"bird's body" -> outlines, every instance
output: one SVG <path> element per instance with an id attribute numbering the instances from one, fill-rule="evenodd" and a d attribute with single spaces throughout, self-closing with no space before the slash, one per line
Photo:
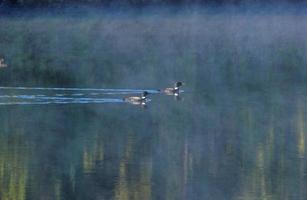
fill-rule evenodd
<path id="1" fill-rule="evenodd" d="M 122 98 L 124 99 L 122 100 L 128 103 L 130 103 L 134 105 L 145 105 L 147 101 L 148 100 L 146 96 L 148 95 L 148 92 L 144 91 L 146 92 L 143 92 L 142 96 L 134 96 Z"/>
<path id="2" fill-rule="evenodd" d="M 174 86 L 174 87 L 170 88 L 166 88 L 162 91 L 167 95 L 173 95 L 178 96 L 180 92 L 180 87 L 184 84 L 181 82 L 176 82 Z"/>
<path id="3" fill-rule="evenodd" d="M 126 102 L 136 105 L 141 104 L 146 102 L 146 98 L 138 97 L 125 97 L 123 100 Z"/>
<path id="4" fill-rule="evenodd" d="M 164 93 L 168 95 L 174 95 L 179 93 L 179 87 L 176 87 L 172 88 L 166 88 L 164 89 Z"/>
<path id="5" fill-rule="evenodd" d="M 4 59 L 2 57 L 0 60 L 0 68 L 4 68 L 7 67 L 7 64 L 4 63 Z"/>

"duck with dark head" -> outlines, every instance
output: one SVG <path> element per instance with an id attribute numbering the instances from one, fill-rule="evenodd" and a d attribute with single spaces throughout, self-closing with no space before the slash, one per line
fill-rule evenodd
<path id="1" fill-rule="evenodd" d="M 182 82 L 177 82 L 173 85 L 175 86 L 170 88 L 166 88 L 162 91 L 167 95 L 171 95 L 178 96 L 180 92 L 180 87 L 184 85 L 184 83 Z"/>
<path id="2" fill-rule="evenodd" d="M 144 91 L 141 96 L 135 96 L 125 97 L 124 96 L 123 101 L 134 105 L 146 105 L 146 103 L 148 100 L 147 96 L 148 96 L 149 93 L 146 91 Z"/>
<path id="3" fill-rule="evenodd" d="M 6 63 L 5 65 L 4 58 L 0 58 L 0 68 L 4 68 L 8 66 L 7 65 Z"/>

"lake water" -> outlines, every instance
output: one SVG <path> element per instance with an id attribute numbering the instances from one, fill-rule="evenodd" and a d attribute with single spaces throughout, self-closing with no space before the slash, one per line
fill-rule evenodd
<path id="1" fill-rule="evenodd" d="M 157 93 L 150 95 L 151 100 L 145 109 L 139 106 L 130 105 L 120 101 L 121 94 L 99 94 L 100 97 L 87 96 L 81 98 L 93 98 L 104 99 L 105 102 L 80 101 L 80 97 L 76 97 L 72 94 L 66 94 L 70 99 L 64 104 L 53 104 L 43 105 L 35 104 L 32 99 L 25 99 L 35 105 L 1 105 L 0 165 L 1 191 L 2 199 L 282 199 L 286 197 L 293 199 L 306 199 L 306 168 L 305 145 L 306 135 L 306 92 L 303 90 L 287 91 L 281 93 L 268 91 L 262 92 L 238 94 L 226 94 L 203 99 L 200 94 L 186 92 L 180 95 L 185 99 L 176 102 L 173 97 Z M 10 89 L 10 94 L 15 93 L 15 104 L 22 92 Z M 27 90 L 27 94 L 35 94 L 35 90 Z M 43 99 L 42 102 L 49 102 L 51 99 Z M 39 98 L 44 91 L 40 90 Z M 52 96 L 53 91 L 47 95 Z M 188 85 L 185 90 L 189 91 Z"/>
<path id="2" fill-rule="evenodd" d="M 306 145 L 307 119 L 306 54 L 307 44 L 306 31 L 307 17 L 294 15 L 226 15 L 222 14 L 210 15 L 191 13 L 184 17 L 179 15 L 159 17 L 155 16 L 105 17 L 97 16 L 78 19 L 61 17 L 0 19 L 3 25 L 0 31 L 1 52 L 9 67 L 0 70 L 0 199 L 6 200 L 45 199 L 119 199 L 196 199 L 224 200 L 306 199 L 307 171 Z M 156 90 L 171 86 L 175 80 L 182 80 L 186 82 L 179 101 Z M 148 106 L 132 105 L 123 101 L 123 97 L 140 94 L 146 90 L 150 92 Z"/>

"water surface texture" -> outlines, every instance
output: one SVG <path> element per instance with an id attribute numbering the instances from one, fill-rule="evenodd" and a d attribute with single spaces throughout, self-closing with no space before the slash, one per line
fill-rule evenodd
<path id="1" fill-rule="evenodd" d="M 0 56 L 4 57 L 8 66 L 0 70 L 0 200 L 78 199 L 85 200 L 112 199 L 116 200 L 179 199 L 198 200 L 202 199 L 219 200 L 277 200 L 286 199 L 303 200 L 307 198 L 306 156 L 307 106 L 307 16 L 288 13 L 262 14 L 206 13 L 196 12 L 165 14 L 142 14 L 122 16 L 96 15 L 77 18 L 60 16 L 0 18 Z M 180 101 L 157 91 L 162 88 L 172 86 L 177 79 L 186 82 Z M 147 108 L 122 101 L 123 97 L 140 94 L 147 89 L 150 93 Z"/>
<path id="2" fill-rule="evenodd" d="M 145 90 L 150 94 L 158 94 L 162 92 L 156 88 L 155 90 L 149 89 L 144 90 L 138 89 L 108 89 L 86 88 L 54 88 L 32 87 L 0 87 L 0 92 L 1 92 L 7 95 L 0 95 L 0 105 L 18 105 L 53 104 L 71 104 L 75 103 L 78 104 L 107 103 L 125 103 L 124 98 L 120 98 L 120 95 L 133 96 L 140 96 Z M 110 98 L 110 95 L 117 95 L 119 98 Z M 109 98 L 106 98 L 107 95 Z"/>

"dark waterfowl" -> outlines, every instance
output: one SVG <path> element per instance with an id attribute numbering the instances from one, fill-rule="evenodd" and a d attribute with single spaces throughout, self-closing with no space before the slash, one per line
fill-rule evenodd
<path id="1" fill-rule="evenodd" d="M 7 67 L 7 64 L 4 63 L 4 59 L 2 58 L 0 58 L 0 68 L 4 68 Z"/>
<path id="2" fill-rule="evenodd" d="M 174 86 L 175 87 L 170 88 L 166 88 L 162 91 L 167 95 L 173 95 L 178 96 L 180 91 L 181 90 L 179 90 L 182 85 L 184 85 L 184 83 L 182 82 L 176 82 Z"/>
<path id="3" fill-rule="evenodd" d="M 147 95 L 150 94 L 146 91 L 144 91 L 141 96 L 135 96 L 127 97 L 123 98 L 123 102 L 124 101 L 131 104 L 138 105 L 145 105 L 148 99 L 147 100 Z"/>

